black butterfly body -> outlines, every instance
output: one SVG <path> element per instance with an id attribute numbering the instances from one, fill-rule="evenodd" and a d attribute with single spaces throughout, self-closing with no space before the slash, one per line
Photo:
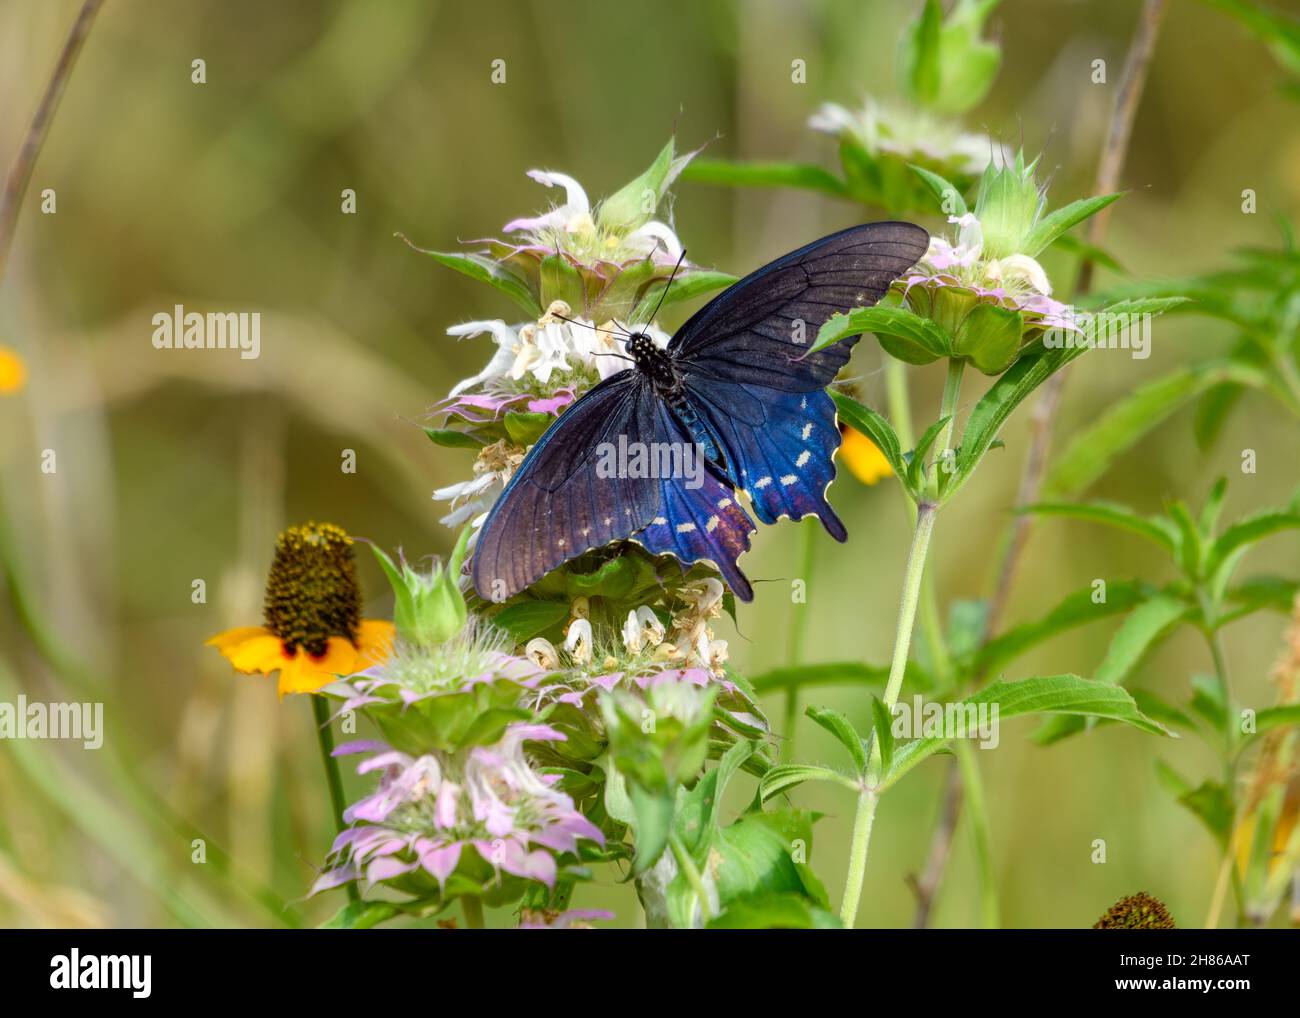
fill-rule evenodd
<path id="1" fill-rule="evenodd" d="M 752 588 L 736 563 L 756 528 L 736 495 L 744 490 L 761 522 L 816 515 L 834 538 L 845 541 L 846 531 L 824 496 L 835 473 L 832 457 L 840 441 L 834 404 L 824 390 L 848 359 L 852 340 L 807 353 L 821 325 L 837 312 L 874 304 L 927 251 L 928 233 L 911 223 L 885 222 L 857 226 L 820 239 L 755 271 L 723 292 L 687 321 L 663 350 L 642 332 L 625 341 L 633 366 L 604 380 L 566 410 L 528 453 L 480 530 L 471 569 L 474 586 L 481 597 L 498 601 L 515 594 L 567 560 L 616 540 L 633 539 L 654 554 L 672 553 L 684 563 L 706 560 L 717 568 L 739 599 L 752 600 Z M 599 455 L 615 447 L 698 452 L 704 463 L 691 476 L 598 471 Z"/>

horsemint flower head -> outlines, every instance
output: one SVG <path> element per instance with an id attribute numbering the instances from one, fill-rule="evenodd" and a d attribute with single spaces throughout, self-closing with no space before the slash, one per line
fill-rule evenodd
<path id="1" fill-rule="evenodd" d="M 560 860 L 576 857 L 581 839 L 604 845 L 603 833 L 575 808 L 572 798 L 553 787 L 557 778 L 536 771 L 524 753 L 524 742 L 563 741 L 563 734 L 543 724 L 514 724 L 493 745 L 480 745 L 455 753 L 429 752 L 416 757 L 370 741 L 339 746 L 336 755 L 376 751 L 358 767 L 358 773 L 380 772 L 378 790 L 349 807 L 343 816 L 352 826 L 339 835 L 332 848 L 332 867 L 320 875 L 312 894 L 356 880 L 370 886 L 381 884 L 413 898 L 475 894 L 491 901 L 507 901 L 522 888 L 512 877 L 554 887 Z"/>
<path id="2" fill-rule="evenodd" d="M 531 639 L 524 654 L 550 677 L 530 692 L 526 700 L 537 709 L 551 712 L 556 725 L 576 727 L 587 738 L 602 742 L 606 735 L 602 699 L 613 693 L 624 707 L 636 701 L 658 714 L 677 716 L 681 723 L 697 722 L 724 739 L 738 734 L 761 739 L 770 729 L 749 688 L 726 668 L 727 642 L 715 637 L 710 622 L 720 615 L 724 590 L 720 581 L 711 577 L 683 584 L 675 593 L 676 610 L 671 614 L 644 605 L 629 611 L 620 628 L 592 621 L 586 597 L 576 599 L 563 643 L 558 648 L 543 636 Z M 558 747 L 562 756 L 570 747 Z"/>
<path id="3" fill-rule="evenodd" d="M 562 189 L 566 198 L 540 215 L 515 218 L 502 227 L 509 239 L 489 239 L 471 242 L 482 250 L 466 254 L 427 252 L 442 263 L 492 285 L 537 316 L 559 299 L 565 302 L 576 316 L 599 323 L 618 317 L 644 321 L 675 271 L 678 282 L 690 281 L 695 294 L 734 281 L 683 261 L 684 249 L 664 209 L 671 185 L 696 153 L 678 156 L 671 139 L 646 171 L 595 206 L 574 177 L 548 170 L 530 170 L 528 176 L 547 187 Z"/>
<path id="4" fill-rule="evenodd" d="M 472 479 L 435 489 L 432 499 L 450 503 L 450 510 L 439 522 L 456 527 L 468 520 L 477 528 L 524 458 L 527 449 L 576 398 L 603 379 L 627 367 L 624 343 L 628 330 L 621 322 L 607 322 L 599 327 L 571 317 L 570 305 L 557 299 L 538 322 L 511 326 L 502 321 L 472 322 L 447 330 L 452 336 L 492 335 L 498 349 L 483 371 L 454 385 L 448 398 L 433 407 L 432 415 L 445 415 L 449 428 L 430 432 L 431 439 L 449 444 L 468 444 L 478 449 Z M 640 328 L 662 348 L 670 337 L 655 325 Z"/>
<path id="5" fill-rule="evenodd" d="M 279 694 L 315 692 L 332 682 L 385 659 L 392 640 L 393 624 L 387 621 L 363 619 L 351 537 L 334 524 L 309 522 L 280 533 L 265 592 L 263 626 L 233 628 L 208 640 L 242 673 L 279 673 Z"/>
<path id="6" fill-rule="evenodd" d="M 27 376 L 27 370 L 24 362 L 17 352 L 6 346 L 0 344 L 0 396 L 14 394 L 20 391 L 24 387 Z"/>
<path id="7" fill-rule="evenodd" d="M 415 755 L 434 750 L 451 750 L 496 739 L 508 724 L 521 718 L 519 703 L 524 694 L 546 678 L 548 673 L 526 658 L 508 654 L 508 636 L 484 618 L 469 615 L 458 581 L 470 531 L 464 529 L 447 564 L 427 572 L 416 571 L 404 559 L 397 563 L 377 547 L 373 549 L 395 592 L 395 639 L 385 660 L 327 687 L 325 693 L 342 699 L 342 711 L 363 709 L 393 748 Z"/>
<path id="8" fill-rule="evenodd" d="M 981 179 L 974 210 L 968 211 L 957 190 L 941 178 L 929 177 L 932 186 L 943 190 L 944 202 L 957 204 L 959 211 L 947 220 L 958 228 L 956 240 L 933 236 L 927 254 L 914 269 L 893 285 L 912 312 L 932 321 L 944 335 L 949 357 L 965 360 L 987 375 L 1001 374 L 1016 360 L 1022 349 L 1050 329 L 1079 331 L 1072 308 L 1052 298 L 1052 285 L 1036 256 L 1067 230 L 1118 198 L 1118 194 L 1080 200 L 1044 216 L 1045 196 L 1033 177 L 1037 159 L 1027 165 L 1021 152 L 1012 163 L 990 164 Z M 909 363 L 929 363 L 943 354 L 903 336 L 880 336 L 882 347 Z"/>
<path id="9" fill-rule="evenodd" d="M 1163 902 L 1143 892 L 1120 899 L 1094 924 L 1093 929 L 1175 929 L 1175 923 Z"/>
<path id="10" fill-rule="evenodd" d="M 825 103 L 809 118 L 808 127 L 861 147 L 873 160 L 883 155 L 893 157 L 903 163 L 920 165 L 951 178 L 973 180 L 985 169 L 1001 147 L 986 134 L 966 132 L 956 122 L 901 104 L 891 104 L 867 97 L 861 110 L 852 110 L 835 103 Z"/>

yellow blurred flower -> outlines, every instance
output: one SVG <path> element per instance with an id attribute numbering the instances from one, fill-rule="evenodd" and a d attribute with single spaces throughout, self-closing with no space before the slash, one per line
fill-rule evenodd
<path id="1" fill-rule="evenodd" d="M 27 376 L 26 365 L 18 353 L 11 348 L 0 345 L 0 395 L 8 395 L 16 393 L 24 387 Z"/>
<path id="2" fill-rule="evenodd" d="M 857 479 L 866 485 L 874 485 L 884 478 L 891 476 L 893 472 L 888 460 L 876 445 L 866 436 L 846 424 L 841 424 L 842 440 L 839 454 L 841 459 Z"/>
<path id="3" fill-rule="evenodd" d="M 361 619 L 361 601 L 350 537 L 336 525 L 310 523 L 281 532 L 267 582 L 264 625 L 235 628 L 209 639 L 206 644 L 217 648 L 240 673 L 279 674 L 278 693 L 312 693 L 343 677 L 386 661 L 395 632 L 391 621 Z"/>

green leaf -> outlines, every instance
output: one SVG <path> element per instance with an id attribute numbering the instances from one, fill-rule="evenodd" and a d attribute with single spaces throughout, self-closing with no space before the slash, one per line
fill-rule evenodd
<path id="1" fill-rule="evenodd" d="M 1121 192 L 1081 199 L 1057 209 L 1040 219 L 1030 231 L 1022 245 L 1022 253 L 1035 257 L 1074 226 L 1095 214 L 1119 198 Z"/>
<path id="2" fill-rule="evenodd" d="M 956 481 L 948 490 L 946 497 L 950 499 L 967 481 L 994 441 L 1006 421 L 1023 400 L 1054 373 L 1086 351 L 1084 347 L 1049 349 L 1040 346 L 1024 354 L 1002 375 L 976 403 L 966 423 L 958 452 Z"/>
<path id="3" fill-rule="evenodd" d="M 1285 726 L 1300 725 L 1300 703 L 1289 703 L 1258 711 L 1255 718 L 1256 735 L 1262 734 L 1272 729 Z"/>
<path id="4" fill-rule="evenodd" d="M 1232 607 L 1218 616 L 1220 625 L 1261 610 L 1271 610 L 1289 615 L 1296 597 L 1300 592 L 1300 580 L 1284 577 L 1266 575 L 1253 577 L 1226 591 L 1224 598 Z"/>
<path id="5" fill-rule="evenodd" d="M 949 420 L 947 416 L 930 425 L 922 435 L 911 455 L 905 476 L 907 488 L 919 502 L 924 492 L 926 477 L 926 457 Z"/>
<path id="6" fill-rule="evenodd" d="M 871 666 L 856 662 L 837 662 L 813 665 L 801 665 L 774 669 L 752 678 L 752 686 L 756 693 L 796 689 L 808 685 L 882 685 L 888 677 L 889 670 L 888 666 Z"/>
<path id="7" fill-rule="evenodd" d="M 1232 379 L 1242 384 L 1260 384 L 1259 373 L 1229 362 L 1216 362 L 1177 369 L 1172 373 L 1140 387 L 1110 406 L 1093 424 L 1078 432 L 1061 454 L 1047 476 L 1044 487 L 1048 494 L 1057 496 L 1077 493 L 1090 485 L 1106 471 L 1117 457 L 1135 444 L 1138 440 L 1181 407 L 1215 386 Z"/>
<path id="8" fill-rule="evenodd" d="M 1198 447 L 1202 452 L 1208 451 L 1217 439 L 1231 413 L 1239 402 L 1246 390 L 1243 386 L 1233 383 L 1224 383 L 1210 388 L 1200 396 L 1195 407 L 1193 427 Z"/>
<path id="9" fill-rule="evenodd" d="M 889 463 L 896 477 L 906 477 L 907 465 L 903 458 L 898 436 L 888 421 L 878 413 L 839 391 L 832 389 L 829 392 L 836 405 L 838 414 L 852 427 L 868 437 L 878 447 Z"/>
<path id="10" fill-rule="evenodd" d="M 542 310 L 523 279 L 485 255 L 474 253 L 444 253 L 418 248 L 402 237 L 415 250 L 428 255 L 438 262 L 475 280 L 486 283 L 509 297 L 534 319 L 541 316 Z"/>
<path id="11" fill-rule="evenodd" d="M 1091 586 L 1071 593 L 1042 618 L 1013 627 L 987 643 L 977 651 L 968 670 L 974 677 L 993 674 L 1030 648 L 1061 632 L 1129 610 L 1154 594 L 1155 589 L 1145 584 L 1134 582 L 1117 582 L 1108 584 L 1105 601 L 1098 603 L 1093 600 L 1094 592 Z"/>
<path id="12" fill-rule="evenodd" d="M 946 215 L 960 216 L 968 213 L 968 208 L 964 198 L 959 189 L 941 176 L 919 165 L 909 164 L 910 168 L 920 177 L 939 201 L 941 211 Z M 952 206 L 951 210 L 947 207 L 950 202 Z"/>
<path id="13" fill-rule="evenodd" d="M 1143 517 L 1128 507 L 1117 503 L 1101 501 L 1086 502 L 1044 502 L 1023 507 L 1021 511 L 1041 515 L 1061 516 L 1106 525 L 1138 535 L 1156 544 L 1171 555 L 1175 552 L 1179 539 L 1178 530 L 1162 517 Z"/>
<path id="14" fill-rule="evenodd" d="M 833 315 L 821 326 L 810 352 L 814 352 L 840 341 L 869 332 L 881 337 L 883 346 L 885 336 L 898 341 L 887 346 L 888 352 L 899 359 L 911 364 L 927 364 L 950 353 L 948 337 L 934 322 L 900 306 L 876 304 Z"/>
<path id="15" fill-rule="evenodd" d="M 513 444 L 527 448 L 536 443 L 551 424 L 555 421 L 554 417 L 546 413 L 508 410 L 505 415 L 504 421 L 507 434 Z"/>
<path id="16" fill-rule="evenodd" d="M 586 285 L 580 272 L 563 254 L 550 254 L 542 258 L 539 266 L 540 302 L 544 307 L 549 307 L 557 300 L 563 301 L 572 309 L 581 308 L 586 305 Z"/>
<path id="17" fill-rule="evenodd" d="M 859 785 L 851 778 L 830 768 L 815 765 L 795 764 L 773 766 L 759 782 L 759 797 L 764 801 L 808 781 L 820 781 L 839 784 L 856 791 Z"/>
<path id="18" fill-rule="evenodd" d="M 893 718 L 889 709 L 881 699 L 873 696 L 871 701 L 872 705 L 872 717 L 876 743 L 880 751 L 882 768 L 887 771 L 890 765 L 894 750 L 894 738 L 892 728 Z"/>
<path id="19" fill-rule="evenodd" d="M 732 902 L 723 912 L 708 923 L 709 929 L 841 929 L 840 920 L 833 913 L 818 907 L 804 895 L 788 892 L 742 897 Z"/>
<path id="20" fill-rule="evenodd" d="M 864 744 L 851 723 L 842 713 L 831 709 L 809 706 L 804 713 L 816 723 L 829 732 L 845 747 L 853 761 L 856 773 L 861 774 L 866 772 L 868 758 Z"/>
<path id="21" fill-rule="evenodd" d="M 436 445 L 448 448 L 463 448 L 477 451 L 483 448 L 484 443 L 473 436 L 459 430 L 443 428 L 441 429 L 427 427 L 423 429 L 430 440 Z"/>
<path id="22" fill-rule="evenodd" d="M 674 797 L 672 792 L 667 790 L 648 790 L 636 782 L 628 781 L 626 787 L 634 817 L 634 855 L 631 870 L 633 876 L 639 876 L 655 864 L 667 846 L 674 816 Z"/>
<path id="23" fill-rule="evenodd" d="M 1249 546 L 1267 537 L 1285 530 L 1300 528 L 1300 513 L 1288 512 L 1262 512 L 1230 526 L 1210 545 L 1206 557 L 1204 574 L 1215 588 L 1221 589 L 1240 557 Z"/>
<path id="24" fill-rule="evenodd" d="M 808 164 L 773 162 L 758 162 L 736 163 L 719 160 L 697 159 L 684 170 L 683 179 L 702 183 L 726 186 L 787 188 L 810 190 L 838 197 L 847 197 L 847 189 L 841 180 L 821 167 Z"/>
<path id="25" fill-rule="evenodd" d="M 1209 675 L 1194 675 L 1191 681 L 1193 695 L 1190 704 L 1191 709 L 1211 726 L 1213 732 L 1222 732 L 1226 724 L 1226 708 L 1223 686 L 1217 676 Z"/>
<path id="26" fill-rule="evenodd" d="M 1222 477 L 1214 485 L 1202 509 L 1198 522 L 1198 527 L 1203 535 L 1211 539 L 1217 529 L 1227 488 L 1227 479 Z"/>
<path id="27" fill-rule="evenodd" d="M 632 323 L 646 324 L 659 305 L 662 296 L 662 307 L 667 308 L 679 302 L 729 286 L 737 281 L 737 277 L 726 273 L 707 270 L 694 270 L 677 275 L 670 283 L 651 284 L 628 320 Z"/>
<path id="28" fill-rule="evenodd" d="M 1193 729 L 1194 723 L 1190 717 L 1149 690 L 1132 688 L 1131 692 L 1138 707 L 1144 714 L 1167 727 L 1179 727 L 1185 729 Z"/>
<path id="29" fill-rule="evenodd" d="M 997 704 L 999 722 L 1015 716 L 1040 713 L 1081 715 L 1119 721 L 1151 734 L 1171 736 L 1169 731 L 1141 713 L 1128 692 L 1121 687 L 1087 680 L 1075 675 L 1065 674 L 1014 681 L 998 681 L 959 702 L 964 705 Z M 896 750 L 893 765 L 885 775 L 879 787 L 882 792 L 923 760 L 944 748 L 951 739 L 940 737 L 915 739 Z"/>
<path id="30" fill-rule="evenodd" d="M 1111 315 L 1136 316 L 1145 314 L 1158 315 L 1174 310 L 1183 305 L 1190 303 L 1190 299 L 1184 296 L 1165 296 L 1125 299 L 1106 304 L 1098 309 L 1091 311 L 1092 315 L 1103 313 Z"/>
<path id="31" fill-rule="evenodd" d="M 1187 616 L 1190 610 L 1186 602 L 1176 597 L 1158 596 L 1140 605 L 1131 612 L 1113 636 L 1105 657 L 1096 670 L 1095 681 L 1121 684 L 1151 647 Z"/>
<path id="32" fill-rule="evenodd" d="M 530 600 L 507 606 L 491 618 L 492 623 L 507 631 L 517 643 L 523 643 L 565 621 L 569 615 L 569 605 L 565 602 Z"/>
<path id="33" fill-rule="evenodd" d="M 1221 783 L 1206 780 L 1200 786 L 1185 793 L 1178 798 L 1179 803 L 1196 815 L 1221 844 L 1226 843 L 1233 823 L 1234 809 L 1231 795 Z"/>

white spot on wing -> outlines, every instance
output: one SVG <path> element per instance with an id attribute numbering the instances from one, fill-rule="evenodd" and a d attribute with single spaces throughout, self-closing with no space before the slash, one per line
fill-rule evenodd
<path id="1" fill-rule="evenodd" d="M 705 528 L 707 532 L 711 533 L 719 524 L 719 516 L 713 515 L 707 520 Z"/>
<path id="2" fill-rule="evenodd" d="M 798 480 L 797 475 L 792 474 L 780 476 L 780 482 L 782 486 L 789 486 L 795 484 Z"/>
<path id="3" fill-rule="evenodd" d="M 772 476 L 765 476 L 754 482 L 754 487 L 757 489 L 761 489 L 771 484 L 772 480 Z"/>
<path id="4" fill-rule="evenodd" d="M 676 529 L 677 533 L 683 534 L 693 532 L 696 530 L 695 523 L 688 522 L 677 525 Z"/>
<path id="5" fill-rule="evenodd" d="M 806 441 L 810 436 L 813 429 L 813 424 L 809 422 L 803 427 L 801 435 L 802 439 Z"/>
<path id="6" fill-rule="evenodd" d="M 804 450 L 796 460 L 796 467 L 802 467 L 811 459 L 811 454 L 808 450 Z"/>

